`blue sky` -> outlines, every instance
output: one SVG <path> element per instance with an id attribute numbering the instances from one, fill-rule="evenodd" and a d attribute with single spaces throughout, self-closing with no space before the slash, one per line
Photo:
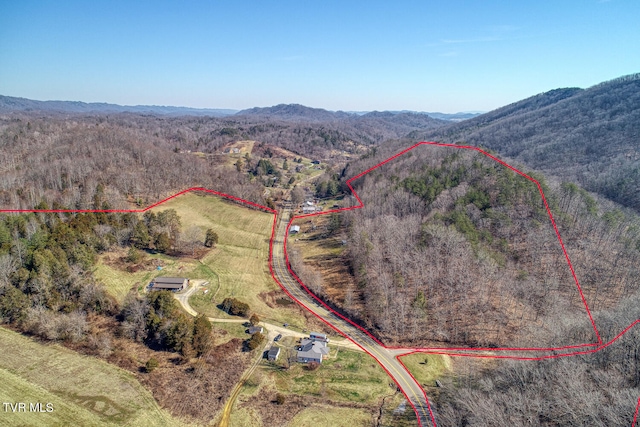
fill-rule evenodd
<path id="1" fill-rule="evenodd" d="M 199 1 L 59 1 L 0 0 L 0 94 L 43 100 L 72 100 L 126 104 L 147 104 L 238 109 L 282 103 L 296 103 L 334 110 L 410 110 L 450 112 L 492 109 L 557 87 L 585 87 L 640 70 L 640 0 L 557 0 L 515 1 L 511 0 L 332 1 L 241 1 L 221 0 Z"/>

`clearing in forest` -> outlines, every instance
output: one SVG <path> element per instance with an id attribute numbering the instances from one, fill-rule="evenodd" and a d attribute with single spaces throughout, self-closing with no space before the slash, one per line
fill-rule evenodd
<path id="1" fill-rule="evenodd" d="M 185 263 L 182 275 L 210 281 L 206 295 L 202 289 L 192 296 L 190 301 L 194 309 L 211 317 L 228 317 L 217 306 L 225 297 L 233 297 L 249 304 L 251 311 L 256 313 L 262 318 L 281 323 L 305 324 L 300 309 L 296 306 L 282 306 L 269 302 L 266 295 L 281 290 L 270 274 L 269 265 L 269 247 L 273 222 L 273 214 L 254 209 L 204 193 L 189 192 L 157 206 L 154 210 L 159 211 L 173 208 L 180 217 L 183 231 L 195 227 L 199 228 L 204 236 L 207 229 L 212 229 L 219 237 L 218 243 L 200 259 L 190 260 L 191 264 Z"/>
<path id="2" fill-rule="evenodd" d="M 171 209 L 175 210 L 180 219 L 182 233 L 194 233 L 194 229 L 202 236 L 211 228 L 218 236 L 218 242 L 213 249 L 197 250 L 195 255 L 172 256 L 160 253 L 149 253 L 135 271 L 127 270 L 127 262 L 122 262 L 126 251 L 110 252 L 101 255 L 94 273 L 96 278 L 104 283 L 109 293 L 121 302 L 132 289 L 142 293 L 146 285 L 156 276 L 184 277 L 210 282 L 206 287 L 199 290 L 191 296 L 190 302 L 194 309 L 213 318 L 230 317 L 216 306 L 226 297 L 233 297 L 249 304 L 251 311 L 266 319 L 279 323 L 289 323 L 304 328 L 306 320 L 296 305 L 280 305 L 274 302 L 277 298 L 273 297 L 280 289 L 269 272 L 269 245 L 273 222 L 273 214 L 250 208 L 223 198 L 205 193 L 187 192 L 158 205 L 151 210 L 156 213 Z"/>

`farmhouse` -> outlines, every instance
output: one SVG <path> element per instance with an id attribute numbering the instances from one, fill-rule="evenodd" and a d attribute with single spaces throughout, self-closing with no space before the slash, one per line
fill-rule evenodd
<path id="1" fill-rule="evenodd" d="M 280 347 L 278 347 L 272 346 L 269 350 L 267 354 L 267 359 L 271 361 L 276 361 L 278 358 L 281 350 Z"/>
<path id="2" fill-rule="evenodd" d="M 151 290 L 168 290 L 177 292 L 182 290 L 188 287 L 189 282 L 189 278 L 165 277 L 156 277 L 151 283 Z"/>
<path id="3" fill-rule="evenodd" d="M 313 362 L 322 363 L 322 361 L 329 353 L 329 348 L 324 341 L 316 341 L 309 338 L 305 338 L 301 340 L 301 344 L 297 353 L 297 362 L 302 363 Z"/>

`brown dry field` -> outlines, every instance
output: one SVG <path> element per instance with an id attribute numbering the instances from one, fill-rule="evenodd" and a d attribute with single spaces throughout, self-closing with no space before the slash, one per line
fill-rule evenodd
<path id="1" fill-rule="evenodd" d="M 325 232 L 329 219 L 329 215 L 322 215 L 313 217 L 295 220 L 294 224 L 300 226 L 300 233 L 294 238 L 289 238 L 289 247 L 299 250 L 306 265 L 318 272 L 323 279 L 323 288 L 326 299 L 344 308 L 346 290 L 350 288 L 352 292 L 352 301 L 350 310 L 356 313 L 361 313 L 364 307 L 361 293 L 350 271 L 345 247 L 341 242 L 347 238 L 344 228 L 340 230 L 333 236 L 327 237 Z"/>

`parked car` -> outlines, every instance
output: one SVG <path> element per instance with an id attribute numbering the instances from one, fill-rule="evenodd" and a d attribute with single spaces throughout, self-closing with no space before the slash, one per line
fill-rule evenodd
<path id="1" fill-rule="evenodd" d="M 282 334 L 278 334 L 274 339 L 274 343 L 275 342 L 279 341 L 282 337 Z"/>

